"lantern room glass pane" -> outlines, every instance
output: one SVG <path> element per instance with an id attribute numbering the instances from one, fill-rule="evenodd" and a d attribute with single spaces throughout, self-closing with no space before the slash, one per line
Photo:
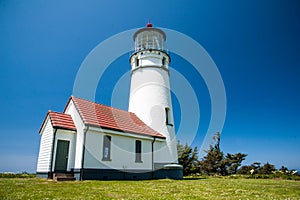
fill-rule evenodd
<path id="1" fill-rule="evenodd" d="M 164 50 L 164 40 L 162 34 L 158 32 L 149 30 L 151 31 L 144 31 L 138 34 L 135 41 L 135 51 L 137 51 L 147 49 L 151 49 Z"/>

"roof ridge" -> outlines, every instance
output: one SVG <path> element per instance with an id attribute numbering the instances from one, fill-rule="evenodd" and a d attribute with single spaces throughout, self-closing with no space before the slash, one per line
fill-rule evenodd
<path id="1" fill-rule="evenodd" d="M 54 113 L 58 114 L 71 115 L 63 112 L 54 111 L 48 110 L 47 114 L 48 113 Z"/>
<path id="2" fill-rule="evenodd" d="M 130 113 L 135 115 L 135 113 L 121 109 L 110 106 L 103 104 L 93 101 L 89 100 L 79 97 L 78 97 L 71 95 L 71 98 L 76 98 L 82 100 L 87 101 L 91 103 L 95 103 L 94 104 L 103 106 L 108 108 L 111 109 L 120 111 Z"/>

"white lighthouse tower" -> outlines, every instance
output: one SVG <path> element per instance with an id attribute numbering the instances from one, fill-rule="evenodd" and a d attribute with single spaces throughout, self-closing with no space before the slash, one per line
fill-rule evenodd
<path id="1" fill-rule="evenodd" d="M 130 63 L 132 67 L 131 76 L 131 83 L 129 105 L 129 111 L 134 113 L 149 126 L 166 137 L 165 143 L 154 150 L 154 162 L 157 164 L 163 164 L 178 163 L 177 149 L 176 146 L 177 143 L 175 135 L 173 113 L 170 90 L 169 69 L 170 57 L 166 51 L 165 46 L 166 35 L 163 31 L 157 28 L 153 28 L 151 23 L 148 23 L 145 28 L 140 29 L 136 31 L 133 37 L 135 44 L 135 50 L 130 59 Z"/>

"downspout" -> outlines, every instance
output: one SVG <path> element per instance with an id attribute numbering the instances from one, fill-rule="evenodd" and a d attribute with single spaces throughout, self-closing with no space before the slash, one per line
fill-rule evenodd
<path id="1" fill-rule="evenodd" d="M 87 127 L 83 134 L 83 143 L 82 158 L 81 166 L 80 175 L 80 180 L 83 180 L 83 173 L 84 165 L 85 151 L 86 136 L 86 134 L 89 128 L 89 126 L 87 126 Z"/>
<path id="2" fill-rule="evenodd" d="M 52 145 L 51 154 L 50 170 L 50 174 L 49 174 L 48 178 L 51 178 L 52 180 L 53 176 L 53 167 L 54 153 L 55 140 L 56 136 L 57 129 L 55 129 L 53 135 Z"/>
<path id="3" fill-rule="evenodd" d="M 152 154 L 152 180 L 154 177 L 154 169 L 155 171 L 154 162 L 154 143 L 156 139 L 156 138 L 155 136 L 152 142 L 152 150 L 151 148 Z"/>

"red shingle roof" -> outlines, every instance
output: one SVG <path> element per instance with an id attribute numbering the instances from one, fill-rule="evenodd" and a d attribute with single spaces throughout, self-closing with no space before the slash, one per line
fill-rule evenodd
<path id="1" fill-rule="evenodd" d="M 39 132 L 41 132 L 42 128 L 44 125 L 45 121 L 49 115 L 50 120 L 53 127 L 54 128 L 70 130 L 72 130 L 76 131 L 76 128 L 74 123 L 70 115 L 67 114 L 50 111 L 49 110 L 44 121 L 41 127 Z"/>
<path id="2" fill-rule="evenodd" d="M 115 130 L 144 135 L 161 138 L 165 138 L 166 137 L 154 130 L 148 126 L 133 113 L 103 105 L 79 98 L 72 96 L 69 101 L 72 99 L 81 117 L 85 124 L 109 129 Z"/>

